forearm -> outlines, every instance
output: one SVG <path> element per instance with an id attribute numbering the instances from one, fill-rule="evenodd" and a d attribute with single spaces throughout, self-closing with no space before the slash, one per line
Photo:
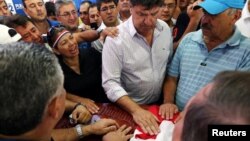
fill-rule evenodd
<path id="1" fill-rule="evenodd" d="M 82 100 L 79 100 L 83 98 L 81 97 L 67 92 L 66 98 L 71 101 L 74 102 L 78 103 L 79 102 Z M 83 104 L 84 104 L 84 103 L 83 102 Z"/>
<path id="2" fill-rule="evenodd" d="M 79 138 L 76 131 L 74 127 L 71 128 L 58 129 L 54 129 L 52 132 L 52 137 L 54 141 L 78 141 L 79 139 Z"/>
<path id="3" fill-rule="evenodd" d="M 65 106 L 65 111 L 67 112 L 72 111 L 75 106 L 77 103 L 78 102 L 74 102 L 70 100 L 66 99 L 65 103 L 66 101 Z"/>
<path id="4" fill-rule="evenodd" d="M 125 110 L 131 114 L 132 114 L 138 110 L 138 109 L 142 109 L 139 105 L 130 98 L 127 96 L 123 96 L 117 100 L 116 103 L 120 106 Z"/>
<path id="5" fill-rule="evenodd" d="M 167 77 L 165 80 L 163 87 L 164 99 L 164 103 L 176 103 L 174 102 L 175 96 L 177 85 L 177 79 L 176 77 L 168 76 Z"/>
<path id="6" fill-rule="evenodd" d="M 97 31 L 95 30 L 85 30 L 87 31 L 79 32 L 73 34 L 77 41 L 79 43 L 84 41 L 89 42 L 97 40 L 99 37 L 99 35 Z"/>
<path id="7" fill-rule="evenodd" d="M 79 139 L 79 135 L 78 135 L 76 130 L 75 127 L 71 127 L 73 128 L 56 129 L 55 128 L 52 132 L 52 137 L 54 140 L 55 141 L 78 141 Z M 83 135 L 83 137 L 89 136 L 90 135 L 94 133 L 92 126 L 93 125 L 88 125 L 84 126 L 81 126 L 82 131 Z"/>

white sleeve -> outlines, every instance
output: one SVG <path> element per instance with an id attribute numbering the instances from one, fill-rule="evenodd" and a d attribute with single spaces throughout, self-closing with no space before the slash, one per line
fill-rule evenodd
<path id="1" fill-rule="evenodd" d="M 122 68 L 122 60 L 123 55 L 122 50 L 122 46 L 117 44 L 118 41 L 119 43 L 119 39 L 118 37 L 114 38 L 107 37 L 103 47 L 102 58 L 102 84 L 106 94 L 110 101 L 115 102 L 121 97 L 128 94 L 127 93 L 123 88 L 122 88 L 120 80 Z"/>

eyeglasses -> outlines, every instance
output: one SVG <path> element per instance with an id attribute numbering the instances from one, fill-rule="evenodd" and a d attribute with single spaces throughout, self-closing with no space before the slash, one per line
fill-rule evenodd
<path id="1" fill-rule="evenodd" d="M 105 12 L 109 11 L 107 10 L 114 11 L 116 7 L 115 5 L 112 5 L 108 7 L 104 7 L 100 9 L 100 11 Z"/>
<path id="2" fill-rule="evenodd" d="M 173 3 L 169 3 L 171 4 L 163 4 L 162 6 L 163 8 L 167 8 L 172 9 L 176 7 L 177 6 Z"/>
<path id="3" fill-rule="evenodd" d="M 58 16 L 69 17 L 72 15 L 73 16 L 77 16 L 77 12 L 74 10 L 70 12 L 64 12 L 64 14 Z"/>
<path id="4" fill-rule="evenodd" d="M 80 15 L 88 15 L 88 12 L 84 11 L 83 12 L 79 12 Z"/>

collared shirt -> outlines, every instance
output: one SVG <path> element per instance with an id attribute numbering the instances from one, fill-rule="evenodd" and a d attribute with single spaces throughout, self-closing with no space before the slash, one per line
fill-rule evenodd
<path id="1" fill-rule="evenodd" d="M 249 0 L 247 0 L 243 9 L 242 12 L 241 18 L 236 22 L 236 24 L 242 34 L 247 37 L 250 38 L 250 12 L 248 8 L 248 4 Z"/>
<path id="2" fill-rule="evenodd" d="M 148 104 L 154 102 L 158 100 L 162 89 L 162 85 L 165 75 L 167 64 L 170 57 L 172 53 L 172 39 L 171 35 L 170 30 L 166 23 L 160 20 L 157 21 L 155 31 L 154 29 L 153 42 L 152 47 L 148 45 L 145 38 L 137 32 L 133 24 L 131 16 L 128 20 L 118 26 L 119 33 L 118 37 L 113 38 L 107 37 L 107 38 L 104 44 L 102 60 L 103 62 L 103 70 L 102 74 L 103 82 L 103 86 L 107 95 L 110 100 L 114 102 L 118 100 L 121 96 L 128 95 L 131 99 L 140 104 Z"/>
<path id="3" fill-rule="evenodd" d="M 179 79 L 177 87 L 176 96 L 176 103 L 179 109 L 182 110 L 190 98 L 194 95 L 204 86 L 210 82 L 217 73 L 228 70 L 250 71 L 250 40 L 242 35 L 236 27 L 234 34 L 226 41 L 215 48 L 208 52 L 207 48 L 202 38 L 202 32 L 201 30 L 187 34 L 183 39 L 178 47 L 175 55 L 168 71 L 168 75 L 175 77 Z"/>

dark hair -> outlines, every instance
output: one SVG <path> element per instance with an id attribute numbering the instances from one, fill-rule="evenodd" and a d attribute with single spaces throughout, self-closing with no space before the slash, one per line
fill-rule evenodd
<path id="1" fill-rule="evenodd" d="M 96 4 L 97 6 L 98 11 L 100 11 L 100 10 L 102 3 L 107 3 L 114 2 L 114 3 L 117 7 L 117 1 L 115 0 L 98 0 Z"/>
<path id="2" fill-rule="evenodd" d="M 88 0 L 85 0 L 81 2 L 80 5 L 81 6 L 83 4 L 88 3 L 90 6 L 92 3 L 92 2 Z"/>
<path id="3" fill-rule="evenodd" d="M 59 33 L 67 29 L 64 28 L 66 27 L 61 26 L 59 27 L 51 27 L 48 32 L 47 34 L 47 38 L 48 44 L 51 46 L 49 47 L 53 47 L 53 45 L 55 42 L 57 38 Z"/>
<path id="4" fill-rule="evenodd" d="M 25 0 L 22 0 L 23 7 L 26 8 Z"/>
<path id="5" fill-rule="evenodd" d="M 83 1 L 80 3 L 80 6 L 83 5 L 83 4 L 88 3 L 90 8 L 91 4 L 92 6 L 92 2 L 87 0 Z M 79 8 L 78 12 L 80 12 L 80 8 L 79 6 Z M 87 13 L 89 10 L 89 9 L 88 7 Z"/>
<path id="6" fill-rule="evenodd" d="M 96 3 L 92 3 L 89 8 L 93 8 L 98 6 L 97 5 Z M 97 7 L 97 9 L 98 9 L 98 8 Z"/>
<path id="7" fill-rule="evenodd" d="M 219 124 L 250 124 L 250 86 L 250 72 L 244 72 L 226 71 L 219 74 L 215 76 L 212 89 L 209 93 L 207 99 L 202 102 L 191 103 L 188 108 L 185 115 L 183 128 L 181 137 L 182 141 L 206 141 L 208 132 L 208 125 Z"/>
<path id="8" fill-rule="evenodd" d="M 141 5 L 147 8 L 148 9 L 150 9 L 155 6 L 162 6 L 164 2 L 162 1 L 164 0 L 130 0 L 131 5 L 134 6 Z"/>
<path id="9" fill-rule="evenodd" d="M 32 21 L 26 16 L 21 15 L 17 14 L 11 16 L 7 17 L 6 16 L 5 23 L 8 27 L 15 28 L 19 26 L 25 27 L 29 21 L 30 22 Z"/>
<path id="10" fill-rule="evenodd" d="M 26 0 L 22 0 L 23 7 L 26 8 L 27 6 L 25 3 Z M 44 2 L 43 0 L 41 1 Z"/>
<path id="11" fill-rule="evenodd" d="M 37 127 L 38 124 L 40 124 L 44 115 L 47 105 L 53 96 L 55 96 L 58 89 L 63 86 L 63 74 L 57 59 L 56 56 L 43 45 L 30 43 L 19 42 L 8 44 L 0 45 L 0 85 L 0 122 L 1 120 L 0 129 L 0 134 L 11 136 L 15 135 L 20 135 L 32 130 Z"/>
<path id="12" fill-rule="evenodd" d="M 55 4 L 52 2 L 49 1 L 45 3 L 45 7 L 47 12 L 47 16 L 56 16 L 55 8 Z"/>

